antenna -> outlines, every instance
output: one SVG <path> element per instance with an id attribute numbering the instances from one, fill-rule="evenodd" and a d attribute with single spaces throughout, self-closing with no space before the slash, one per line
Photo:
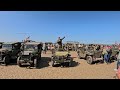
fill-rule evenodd
<path id="1" fill-rule="evenodd" d="M 24 39 L 21 41 L 23 41 L 30 38 L 30 35 L 28 36 L 29 33 L 19 32 L 21 33 L 16 33 L 19 34 L 24 35 Z"/>

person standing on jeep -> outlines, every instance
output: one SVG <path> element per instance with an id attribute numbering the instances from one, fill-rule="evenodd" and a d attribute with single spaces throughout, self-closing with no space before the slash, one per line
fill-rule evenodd
<path id="1" fill-rule="evenodd" d="M 62 38 L 62 40 L 59 36 L 57 41 L 58 45 L 58 49 L 62 48 L 62 41 L 65 37 Z"/>

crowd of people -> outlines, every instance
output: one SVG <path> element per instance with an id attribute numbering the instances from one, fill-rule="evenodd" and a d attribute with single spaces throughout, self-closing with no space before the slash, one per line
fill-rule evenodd
<path id="1" fill-rule="evenodd" d="M 91 44 L 87 45 L 83 44 L 78 44 L 72 43 L 74 44 L 66 43 L 68 44 L 63 44 L 62 41 L 65 37 L 62 38 L 58 37 L 57 43 L 53 44 L 51 44 L 43 43 L 42 48 L 43 53 L 46 54 L 47 51 L 49 50 L 53 53 L 51 54 L 55 53 L 55 50 L 59 50 L 59 48 L 61 48 L 66 51 L 70 51 L 68 50 L 70 49 L 74 51 L 76 51 L 80 48 L 85 48 L 85 50 L 86 50 L 92 47 L 93 50 L 96 51 L 102 50 L 103 61 L 107 63 L 107 64 L 111 63 L 111 59 L 110 58 L 112 54 L 112 49 L 115 48 L 113 49 L 117 48 L 119 51 L 116 55 L 117 62 L 115 71 L 117 71 L 117 73 L 116 73 L 119 79 L 120 77 L 120 43 L 119 45 L 113 44 L 114 45 L 109 45 L 95 44 Z M 25 39 L 24 42 L 30 42 L 29 38 L 31 37 L 29 37 Z"/>
<path id="2" fill-rule="evenodd" d="M 63 37 L 61 40 L 59 36 L 57 43 L 58 44 L 48 44 L 44 43 L 43 46 L 43 53 L 46 54 L 46 53 L 49 49 L 52 53 L 52 55 L 55 51 L 56 50 L 60 49 L 58 48 L 62 48 L 66 51 L 69 51 L 70 47 L 72 49 L 70 50 L 76 51 L 80 48 L 83 48 L 84 46 L 85 50 L 87 50 L 92 47 L 93 52 L 94 51 L 98 51 L 101 50 L 102 51 L 103 61 L 107 63 L 108 64 L 112 63 L 111 62 L 112 49 L 115 48 L 113 49 L 117 48 L 119 51 L 116 55 L 115 58 L 116 56 L 117 62 L 116 66 L 117 66 L 115 70 L 118 72 L 116 73 L 119 79 L 120 74 L 120 45 L 104 45 L 100 44 L 102 45 L 98 44 L 91 44 L 87 45 L 83 44 L 70 44 L 72 45 L 68 44 L 62 44 L 62 40 L 66 37 Z"/>

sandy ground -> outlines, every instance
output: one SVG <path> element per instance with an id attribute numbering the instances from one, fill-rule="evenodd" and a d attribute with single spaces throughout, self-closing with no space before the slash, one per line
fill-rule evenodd
<path id="1" fill-rule="evenodd" d="M 0 79 L 115 79 L 113 78 L 115 75 L 115 70 L 114 72 L 115 64 L 117 62 L 114 62 L 108 65 L 105 62 L 104 64 L 100 63 L 91 65 L 87 64 L 87 62 L 86 61 L 82 59 L 74 58 L 72 65 L 72 67 L 67 67 L 63 68 L 59 67 L 52 67 L 50 62 L 50 58 L 48 58 L 52 55 L 51 54 L 49 51 L 47 54 L 42 54 L 42 59 L 40 65 L 40 69 L 28 69 L 24 67 L 20 67 L 16 65 L 2 66 L 0 64 Z M 72 57 L 76 57 L 78 55 L 74 52 L 72 52 Z"/>

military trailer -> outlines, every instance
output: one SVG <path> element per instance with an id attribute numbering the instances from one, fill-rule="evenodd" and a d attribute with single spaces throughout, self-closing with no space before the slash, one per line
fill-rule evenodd
<path id="1" fill-rule="evenodd" d="M 59 65 L 64 67 L 65 66 L 69 66 L 70 67 L 72 63 L 72 58 L 69 52 L 65 51 L 57 51 L 52 55 L 51 60 L 53 68 L 56 64 L 60 64 Z"/>
<path id="2" fill-rule="evenodd" d="M 2 48 L 0 50 L 0 63 L 3 64 L 7 65 L 11 63 L 16 63 L 18 55 L 18 54 L 20 51 L 21 43 L 19 42 L 14 42 L 16 43 L 9 42 L 11 43 L 4 43 L 2 44 Z"/>
<path id="3" fill-rule="evenodd" d="M 95 50 L 95 52 L 93 48 L 88 48 L 87 50 L 83 47 L 79 48 L 79 50 L 77 51 L 78 57 L 79 59 L 83 58 L 88 62 L 86 63 L 91 64 L 95 61 L 97 61 L 97 59 L 102 57 L 102 51 L 98 50 L 100 51 Z M 101 60 L 103 60 L 102 58 Z"/>
<path id="4" fill-rule="evenodd" d="M 38 42 L 26 42 L 28 43 L 23 43 L 21 49 L 23 50 L 19 53 L 19 57 L 17 58 L 17 62 L 18 66 L 22 67 L 21 66 L 33 67 L 38 68 L 39 66 L 39 65 L 41 58 L 42 44 Z"/>

